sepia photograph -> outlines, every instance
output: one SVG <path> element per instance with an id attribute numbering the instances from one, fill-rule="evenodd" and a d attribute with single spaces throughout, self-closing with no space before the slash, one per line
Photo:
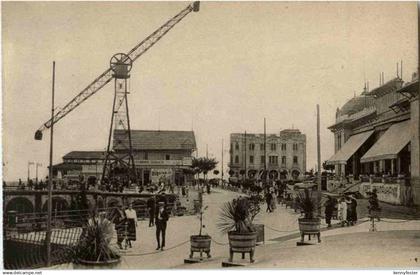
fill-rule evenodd
<path id="1" fill-rule="evenodd" d="M 1 1 L 2 175 L 2 272 L 23 271 L 61 272 L 73 270 L 197 270 L 240 270 L 311 271 L 380 270 L 393 274 L 416 275 L 420 270 L 420 150 L 419 59 L 420 5 L 418 1 L 334 1 L 330 2 L 266 1 Z"/>

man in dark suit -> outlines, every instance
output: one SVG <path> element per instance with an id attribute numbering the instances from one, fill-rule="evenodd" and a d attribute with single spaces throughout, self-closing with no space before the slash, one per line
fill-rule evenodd
<path id="1" fill-rule="evenodd" d="M 155 221 L 156 231 L 157 245 L 157 249 L 155 250 L 159 250 L 159 249 L 163 251 L 165 246 L 165 238 L 166 232 L 167 222 L 169 218 L 169 215 L 165 208 L 165 203 L 163 202 L 159 202 L 158 205 L 158 209 L 156 212 Z M 160 242 L 160 236 L 162 236 L 162 242 Z"/>

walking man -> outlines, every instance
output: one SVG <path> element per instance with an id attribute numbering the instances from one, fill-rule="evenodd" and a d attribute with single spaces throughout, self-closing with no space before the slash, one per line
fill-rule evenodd
<path id="1" fill-rule="evenodd" d="M 156 213 L 156 220 L 155 218 L 156 230 L 157 246 L 156 250 L 160 250 L 159 249 L 163 251 L 165 246 L 165 239 L 167 223 L 168 219 L 169 219 L 169 215 L 165 208 L 165 203 L 163 202 L 159 202 L 158 206 L 158 210 Z M 159 241 L 162 236 L 162 242 Z"/>
<path id="2" fill-rule="evenodd" d="M 325 217 L 327 225 L 327 227 L 331 227 L 331 220 L 333 213 L 335 209 L 335 203 L 334 199 L 330 196 L 329 195 L 325 205 Z"/>

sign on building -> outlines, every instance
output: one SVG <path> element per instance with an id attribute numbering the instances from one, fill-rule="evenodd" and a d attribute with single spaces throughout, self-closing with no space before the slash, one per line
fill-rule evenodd
<path id="1" fill-rule="evenodd" d="M 172 169 L 151 169 L 151 179 L 152 183 L 166 182 L 170 182 L 172 177 L 173 173 Z"/>

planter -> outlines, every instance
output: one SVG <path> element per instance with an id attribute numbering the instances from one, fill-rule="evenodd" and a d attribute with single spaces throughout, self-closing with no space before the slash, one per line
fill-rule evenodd
<path id="1" fill-rule="evenodd" d="M 249 253 L 250 255 L 250 261 L 251 263 L 255 262 L 253 258 L 256 244 L 257 236 L 257 232 L 239 233 L 230 231 L 228 234 L 230 250 L 230 256 L 229 261 L 232 262 L 233 260 L 233 254 L 236 253 L 242 253 L 242 259 L 246 258 L 245 257 L 245 253 Z"/>
<path id="2" fill-rule="evenodd" d="M 200 254 L 200 258 L 202 258 L 202 254 L 204 251 L 209 259 L 211 257 L 210 253 L 211 241 L 211 237 L 207 235 L 191 235 L 190 238 L 191 247 L 190 258 L 193 258 L 193 253 L 195 252 L 199 252 Z"/>
<path id="3" fill-rule="evenodd" d="M 321 242 L 320 237 L 320 228 L 321 220 L 318 218 L 309 219 L 303 218 L 299 218 L 298 220 L 299 224 L 299 228 L 301 235 L 301 242 L 304 242 L 304 236 L 307 235 L 309 236 L 309 241 L 311 237 L 311 235 L 317 235 L 318 239 L 318 242 Z"/>
<path id="4" fill-rule="evenodd" d="M 93 261 L 87 260 L 79 259 L 78 258 L 76 263 L 74 263 L 74 269 L 107 269 L 114 268 L 121 262 L 121 258 L 115 258 L 117 259 L 113 259 L 105 261 Z"/>

